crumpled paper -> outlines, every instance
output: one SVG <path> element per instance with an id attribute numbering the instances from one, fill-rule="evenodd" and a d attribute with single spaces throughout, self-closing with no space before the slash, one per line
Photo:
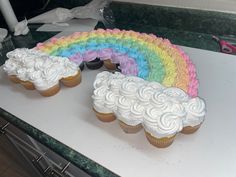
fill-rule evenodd
<path id="1" fill-rule="evenodd" d="M 2 42 L 6 37 L 8 33 L 8 31 L 6 29 L 2 28 L 0 28 L 0 42 Z"/>
<path id="2" fill-rule="evenodd" d="M 28 20 L 29 23 L 46 23 L 59 24 L 67 21 L 72 19 L 73 18 L 85 19 L 89 18 L 104 22 L 103 11 L 104 13 L 104 8 L 108 6 L 111 1 L 112 0 L 94 0 L 84 6 L 81 6 L 70 9 L 71 10 L 64 8 L 57 8 L 44 13 Z"/>
<path id="3" fill-rule="evenodd" d="M 18 23 L 17 24 L 14 29 L 14 35 L 17 36 L 22 35 L 26 35 L 29 31 L 29 29 L 27 25 L 28 23 L 26 19 Z"/>
<path id="4" fill-rule="evenodd" d="M 8 31 L 6 29 L 2 28 L 0 28 L 0 49 L 2 49 L 2 43 L 8 34 Z"/>

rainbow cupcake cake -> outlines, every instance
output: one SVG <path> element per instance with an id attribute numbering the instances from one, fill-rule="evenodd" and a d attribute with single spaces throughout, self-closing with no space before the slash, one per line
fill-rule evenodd
<path id="1" fill-rule="evenodd" d="M 149 81 L 155 81 L 160 83 L 166 87 L 176 87 L 181 89 L 186 92 L 190 96 L 195 98 L 198 94 L 198 81 L 196 75 L 196 71 L 195 67 L 187 55 L 179 48 L 175 45 L 171 44 L 169 40 L 160 38 L 152 34 L 141 33 L 132 31 L 128 31 L 116 29 L 110 30 L 97 29 L 90 32 L 77 32 L 69 36 L 58 38 L 53 38 L 49 41 L 44 43 L 38 43 L 36 49 L 53 56 L 67 57 L 72 61 L 78 64 L 84 61 L 87 62 L 92 61 L 99 57 L 102 60 L 110 60 L 112 63 L 119 64 L 122 74 L 136 76 Z"/>

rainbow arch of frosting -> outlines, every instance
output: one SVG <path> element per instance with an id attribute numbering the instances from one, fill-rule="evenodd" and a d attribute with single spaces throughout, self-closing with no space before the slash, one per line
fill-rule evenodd
<path id="1" fill-rule="evenodd" d="M 97 29 L 90 32 L 77 32 L 69 36 L 58 38 L 53 38 L 49 41 L 44 43 L 38 43 L 36 47 L 37 49 L 50 55 L 66 57 L 79 64 L 83 61 L 91 61 L 98 57 L 102 60 L 110 59 L 114 63 L 120 63 L 120 68 L 122 73 L 128 75 L 134 75 L 150 81 L 157 81 L 167 87 L 171 87 L 171 86 L 180 88 L 188 93 L 192 97 L 196 97 L 198 93 L 198 81 L 196 77 L 196 71 L 195 67 L 187 55 L 178 47 L 170 43 L 170 40 L 159 38 L 152 34 L 141 33 L 116 29 L 110 30 Z"/>

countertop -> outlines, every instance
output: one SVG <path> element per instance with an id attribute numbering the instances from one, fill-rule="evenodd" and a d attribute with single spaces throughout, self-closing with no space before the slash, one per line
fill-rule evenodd
<path id="1" fill-rule="evenodd" d="M 116 121 L 111 123 L 103 123 L 97 120 L 91 108 L 92 83 L 96 74 L 100 70 L 94 71 L 84 69 L 82 73 L 82 83 L 78 86 L 74 88 L 63 88 L 56 96 L 47 98 L 42 97 L 35 91 L 29 91 L 20 86 L 10 82 L 0 68 L 0 106 L 1 108 L 0 115 L 12 123 L 16 125 L 44 144 L 75 164 L 88 173 L 93 176 L 158 176 L 162 177 L 167 176 L 196 176 L 206 177 L 210 176 L 219 177 L 223 176 L 232 177 L 236 174 L 235 163 L 236 165 L 236 141 L 234 137 L 235 125 L 235 117 L 236 111 L 235 107 L 236 93 L 235 95 L 236 81 L 232 78 L 236 73 L 235 67 L 236 63 L 236 56 L 186 47 L 182 47 L 196 66 L 200 83 L 199 96 L 205 99 L 207 106 L 207 111 L 206 120 L 198 132 L 192 135 L 178 135 L 175 141 L 169 148 L 163 149 L 156 148 L 149 144 L 145 138 L 143 131 L 133 135 L 127 135 L 121 130 Z"/>
<path id="2" fill-rule="evenodd" d="M 181 176 L 225 176 L 230 177 L 236 174 L 235 166 L 236 162 L 236 141 L 234 137 L 234 127 L 235 121 L 234 116 L 236 112 L 234 106 L 236 81 L 232 79 L 236 72 L 234 68 L 236 61 L 236 56 L 219 53 L 220 49 L 218 44 L 212 38 L 212 34 L 219 36 L 230 35 L 234 38 L 235 16 L 227 14 L 163 7 L 145 6 L 132 4 L 112 3 L 111 7 L 114 13 L 117 28 L 135 30 L 140 32 L 153 33 L 161 37 L 168 38 L 172 43 L 186 47 L 182 47 L 196 65 L 200 82 L 199 95 L 206 100 L 207 110 L 206 120 L 199 131 L 192 135 L 178 135 L 175 142 L 167 149 L 157 149 L 148 143 L 142 131 L 135 135 L 126 135 L 119 127 L 116 121 L 108 124 L 98 121 L 91 109 L 91 103 L 92 83 L 97 71 L 83 70 L 82 75 L 82 83 L 74 88 L 63 88 L 56 96 L 48 98 L 41 97 L 36 91 L 24 90 L 21 86 L 12 84 L 0 68 L 0 116 L 7 120 L 81 169 L 92 176 L 164 176 L 171 176 L 176 177 Z M 15 47 L 25 47 L 32 48 L 39 42 L 44 42 L 59 32 L 42 32 L 36 31 L 40 24 L 30 25 L 30 33 L 25 36 L 11 37 Z M 4 63 L 4 58 L 0 59 L 0 64 Z M 105 26 L 98 23 L 97 28 Z M 69 5 L 66 0 L 65 5 Z"/>

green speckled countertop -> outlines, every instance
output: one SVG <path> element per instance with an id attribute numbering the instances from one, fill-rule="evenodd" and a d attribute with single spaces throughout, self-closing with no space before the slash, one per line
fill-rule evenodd
<path id="1" fill-rule="evenodd" d="M 191 25 L 185 21 L 182 24 L 181 19 L 191 12 L 196 16 L 198 11 L 191 11 L 187 10 L 179 11 L 179 9 L 157 7 L 128 4 L 119 3 L 115 3 L 111 6 L 114 13 L 116 21 L 116 27 L 121 29 L 134 30 L 149 33 L 153 33 L 161 37 L 169 39 L 174 44 L 197 48 L 220 52 L 219 45 L 212 38 L 212 34 L 220 36 L 230 36 L 235 39 L 234 31 L 229 28 L 223 28 L 215 30 L 214 23 L 213 25 L 211 20 L 208 24 L 204 20 L 201 24 L 205 24 L 204 28 L 198 26 L 196 30 L 191 30 Z M 10 113 L 0 108 L 0 116 L 25 132 L 60 155 L 87 173 L 92 176 L 117 176 L 107 169 L 89 159 L 82 154 L 73 150 L 62 143 L 54 139 L 45 133 L 38 130 L 25 122 L 22 121 Z M 57 32 L 37 32 L 36 29 L 41 25 L 31 25 L 29 34 L 25 36 L 13 37 L 12 38 L 15 47 L 26 47 L 31 48 L 35 46 L 37 42 L 42 42 L 57 34 Z M 175 22 L 177 18 L 178 23 L 162 24 L 164 17 L 160 17 L 160 12 L 155 11 L 159 16 L 150 16 L 146 14 L 148 9 L 151 9 L 152 13 L 155 8 L 161 9 L 162 15 L 167 16 L 170 20 L 172 17 Z M 227 24 L 232 26 L 232 29 L 236 23 L 230 15 L 226 15 L 222 18 L 213 22 L 221 25 L 222 19 L 228 18 Z M 134 10 L 132 15 L 125 19 L 125 14 L 131 9 Z M 212 16 L 208 13 L 204 11 L 203 15 L 213 18 L 218 14 L 214 12 Z M 160 18 L 163 20 L 156 20 L 157 25 L 153 19 L 151 23 L 149 20 L 155 18 Z M 179 17 L 172 14 L 177 12 L 183 16 Z M 96 28 L 103 27 L 103 26 L 100 22 Z M 195 25 L 199 25 L 200 21 L 196 20 Z M 144 10 L 140 10 L 140 8 L 148 8 Z M 212 26 L 207 29 L 207 25 Z M 4 63 L 3 59 L 1 59 L 1 63 Z M 144 16 L 148 16 L 148 18 L 143 18 Z M 136 17 L 138 11 L 139 16 Z M 123 5 L 123 8 L 119 7 Z"/>

